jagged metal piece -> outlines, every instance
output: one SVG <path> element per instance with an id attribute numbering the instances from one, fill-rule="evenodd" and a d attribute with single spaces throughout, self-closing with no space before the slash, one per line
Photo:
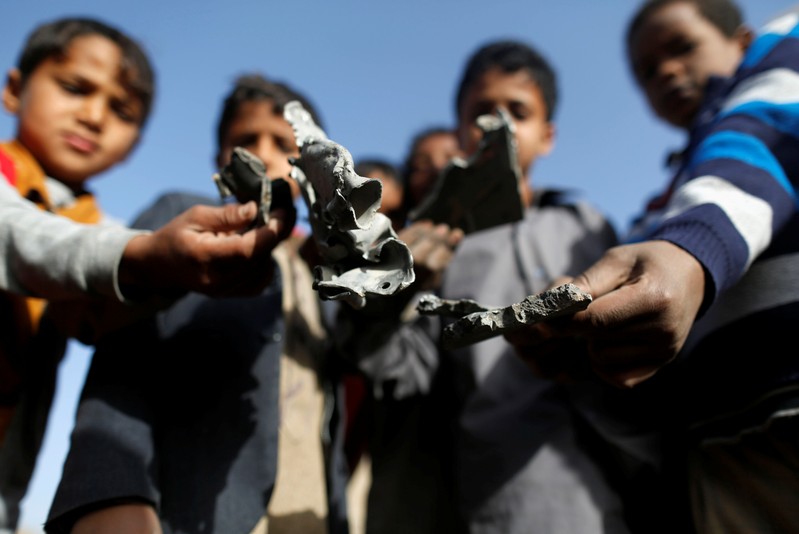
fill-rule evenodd
<path id="1" fill-rule="evenodd" d="M 241 147 L 235 147 L 231 156 L 231 160 L 220 172 L 213 175 L 213 180 L 222 198 L 234 197 L 238 202 L 245 203 L 249 201 L 255 201 L 258 206 L 258 213 L 254 226 L 262 226 L 268 222 L 270 210 L 279 207 L 293 209 L 289 184 L 283 179 L 270 180 L 266 173 L 265 165 L 258 157 Z"/>
<path id="2" fill-rule="evenodd" d="M 230 162 L 218 173 L 212 176 L 222 198 L 235 197 L 239 202 L 244 203 L 255 200 L 259 208 L 257 224 L 264 225 L 268 220 L 271 203 L 271 185 L 266 173 L 265 166 L 260 159 L 245 149 L 236 146 L 233 151 Z"/>
<path id="3" fill-rule="evenodd" d="M 390 295 L 409 286 L 415 279 L 412 256 L 406 244 L 400 240 L 392 228 L 390 219 L 378 212 L 382 194 L 382 183 L 376 179 L 362 177 L 355 173 L 352 156 L 346 148 L 330 140 L 299 102 L 293 101 L 284 106 L 284 117 L 293 127 L 297 144 L 300 149 L 300 157 L 290 159 L 293 166 L 291 176 L 299 185 L 308 207 L 313 236 L 324 262 L 314 269 L 314 286 L 324 300 L 344 300 L 357 309 L 364 306 L 368 295 Z"/>
<path id="4" fill-rule="evenodd" d="M 518 161 L 513 122 L 505 109 L 499 107 L 495 114 L 479 116 L 475 122 L 484 134 L 476 152 L 467 159 L 455 157 L 443 170 L 432 187 L 429 195 L 408 215 L 411 220 L 427 219 L 459 228 L 468 233 L 523 219 L 524 207 L 519 191 L 519 183 L 522 176 Z"/>
<path id="5" fill-rule="evenodd" d="M 473 313 L 489 311 L 490 308 L 487 308 L 470 299 L 462 299 L 458 300 L 448 299 L 444 299 L 432 294 L 425 294 L 419 300 L 416 307 L 420 314 L 427 315 L 436 315 L 459 318 Z"/>
<path id="6" fill-rule="evenodd" d="M 565 284 L 535 295 L 528 296 L 520 302 L 501 308 L 472 313 L 464 316 L 443 328 L 442 343 L 445 348 L 450 349 L 458 348 L 482 341 L 531 324 L 575 313 L 588 307 L 592 300 L 591 295 L 581 290 L 572 284 Z"/>

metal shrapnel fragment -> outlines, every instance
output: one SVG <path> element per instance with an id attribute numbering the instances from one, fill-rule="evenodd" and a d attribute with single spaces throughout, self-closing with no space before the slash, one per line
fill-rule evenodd
<path id="1" fill-rule="evenodd" d="M 467 159 L 456 157 L 441 172 L 423 201 L 408 214 L 411 221 L 426 219 L 459 228 L 468 233 L 520 220 L 524 217 L 524 207 L 519 190 L 519 183 L 522 179 L 522 174 L 518 161 L 513 119 L 506 109 L 499 107 L 494 114 L 480 115 L 475 122 L 482 132 L 482 137 L 475 153 Z"/>
<path id="2" fill-rule="evenodd" d="M 471 313 L 446 326 L 443 331 L 442 342 L 445 348 L 454 349 L 488 339 L 527 325 L 575 313 L 588 307 L 592 300 L 591 295 L 581 290 L 572 284 L 565 284 L 535 295 L 528 296 L 524 300 L 506 307 Z M 420 313 L 425 313 L 420 309 Z"/>
<path id="3" fill-rule="evenodd" d="M 359 309 L 365 306 L 368 295 L 390 295 L 409 286 L 415 279 L 412 256 L 406 244 L 400 240 L 392 228 L 390 219 L 378 211 L 382 195 L 382 185 L 379 180 L 360 176 L 355 172 L 352 156 L 345 147 L 329 139 L 299 102 L 293 101 L 284 106 L 284 117 L 292 126 L 301 157 L 289 159 L 293 166 L 291 176 L 299 185 L 309 209 L 309 219 L 314 239 L 324 262 L 314 269 L 314 287 L 322 298 L 328 300 L 342 300 Z"/>
<path id="4" fill-rule="evenodd" d="M 432 294 L 427 294 L 422 296 L 417 304 L 417 310 L 424 315 L 438 315 L 459 318 L 472 313 L 489 311 L 489 309 L 470 299 L 462 299 L 458 300 L 448 299 L 444 299 Z"/>
<path id="5" fill-rule="evenodd" d="M 322 264 L 314 267 L 314 288 L 324 300 L 342 300 L 357 308 L 363 308 L 369 295 L 390 295 L 409 286 L 414 280 L 413 261 L 409 248 L 394 232 L 390 219 L 378 211 L 382 197 L 382 183 L 376 179 L 362 177 L 355 173 L 351 154 L 342 146 L 328 139 L 324 131 L 315 124 L 309 112 L 296 100 L 284 106 L 284 117 L 293 129 L 301 157 L 288 159 L 292 166 L 291 177 L 299 186 L 308 209 L 312 235 L 322 258 Z M 235 147 L 229 165 L 213 176 L 222 198 L 233 196 L 240 202 L 256 201 L 260 209 L 256 225 L 267 223 L 270 210 L 281 207 L 294 208 L 288 181 L 279 178 L 270 180 L 262 160 L 243 148 Z"/>

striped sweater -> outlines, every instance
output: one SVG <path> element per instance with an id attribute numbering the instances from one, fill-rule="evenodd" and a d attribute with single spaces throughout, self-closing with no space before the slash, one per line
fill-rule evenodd
<path id="1" fill-rule="evenodd" d="M 652 203 L 630 233 L 628 240 L 659 239 L 670 241 L 694 255 L 706 269 L 708 287 L 700 321 L 696 323 L 683 354 L 691 372 L 682 374 L 698 395 L 707 398 L 708 413 L 691 414 L 700 417 L 724 410 L 739 410 L 779 388 L 799 383 L 799 359 L 792 352 L 791 326 L 799 323 L 799 226 L 797 187 L 799 183 L 799 13 L 789 13 L 768 24 L 751 46 L 732 78 L 711 80 L 705 100 L 690 134 L 682 165 L 663 197 Z"/>

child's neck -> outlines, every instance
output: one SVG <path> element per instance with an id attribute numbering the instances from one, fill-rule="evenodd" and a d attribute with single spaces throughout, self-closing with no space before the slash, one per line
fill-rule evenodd
<path id="1" fill-rule="evenodd" d="M 523 206 L 528 207 L 532 206 L 533 202 L 534 196 L 533 190 L 530 184 L 530 179 L 528 175 L 524 175 L 521 180 L 519 186 L 519 190 Z"/>

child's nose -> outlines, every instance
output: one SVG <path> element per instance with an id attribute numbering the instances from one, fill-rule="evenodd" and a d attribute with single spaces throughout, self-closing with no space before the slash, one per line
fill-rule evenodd
<path id="1" fill-rule="evenodd" d="M 278 146 L 276 142 L 268 137 L 265 137 L 258 140 L 255 155 L 261 159 L 265 166 L 267 177 L 274 178 L 280 177 L 287 178 L 287 170 L 289 167 L 288 158 Z"/>
<path id="2" fill-rule="evenodd" d="M 108 112 L 108 108 L 104 99 L 97 97 L 88 97 L 83 100 L 79 113 L 79 119 L 88 126 L 93 129 L 99 129 L 102 125 Z"/>
<path id="3" fill-rule="evenodd" d="M 656 80 L 668 79 L 679 73 L 682 68 L 682 64 L 680 60 L 676 58 L 668 58 L 663 60 L 658 64 L 656 74 Z"/>

